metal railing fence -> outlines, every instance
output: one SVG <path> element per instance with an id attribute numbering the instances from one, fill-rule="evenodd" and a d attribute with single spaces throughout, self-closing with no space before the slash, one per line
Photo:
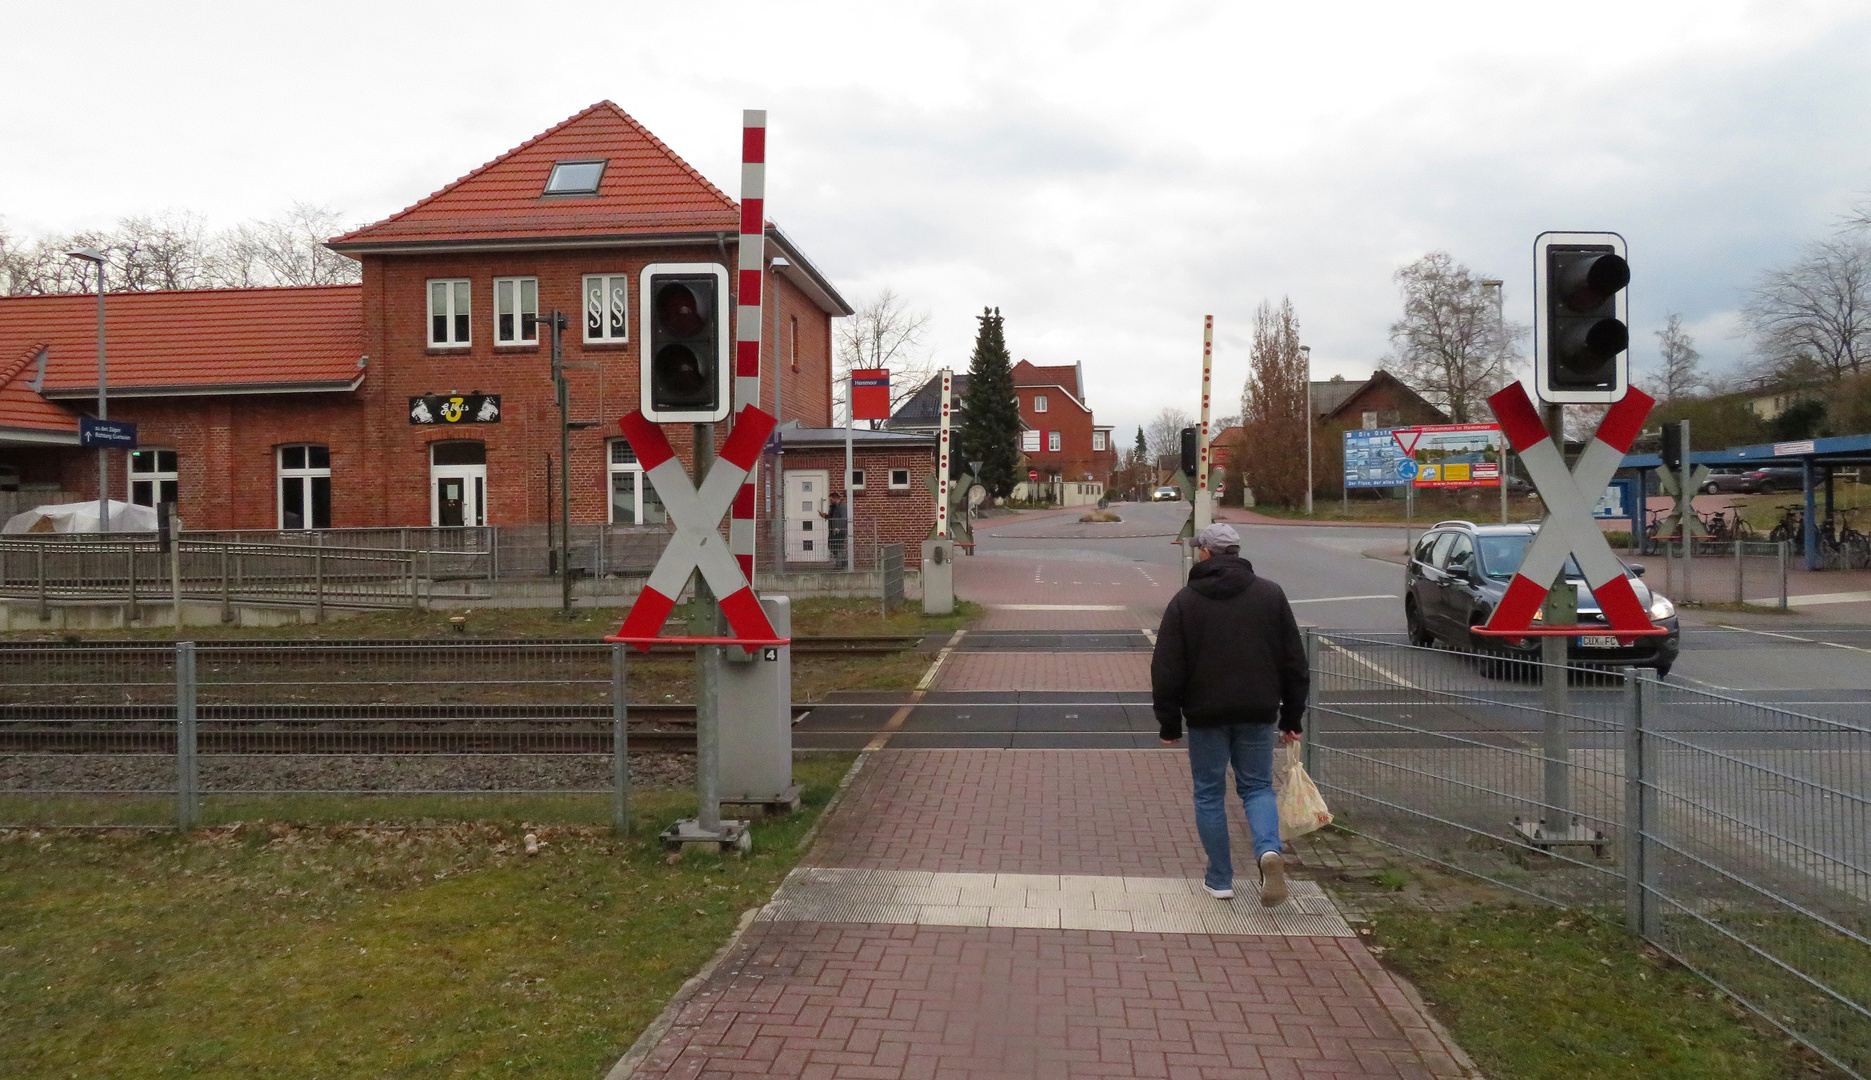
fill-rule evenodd
<path id="1" fill-rule="evenodd" d="M 1788 607 L 1789 563 L 1796 558 L 1792 544 L 1786 541 L 1697 539 L 1689 546 L 1694 556 L 1685 562 L 1681 540 L 1652 541 L 1661 565 L 1654 563 L 1646 579 L 1672 600 L 1702 603 L 1745 603 L 1783 608 Z"/>
<path id="2" fill-rule="evenodd" d="M 1378 841 L 1541 900 L 1567 906 L 1621 910 L 1630 928 L 1853 1076 L 1871 1074 L 1871 728 L 1657 681 L 1647 672 L 1544 664 L 1414 646 L 1392 640 L 1324 631 L 1307 633 L 1315 690 L 1305 745 L 1308 767 L 1343 826 Z"/>
<path id="3" fill-rule="evenodd" d="M 661 750 L 692 750 L 693 720 L 681 706 L 639 704 L 624 731 L 624 646 L 601 643 L 373 643 L 363 644 L 48 645 L 0 650 L 0 824 L 110 824 L 125 820 L 115 806 L 136 802 L 146 822 L 172 799 L 175 822 L 192 825 L 204 799 L 309 796 L 613 795 L 613 818 L 620 819 L 631 733 Z"/>

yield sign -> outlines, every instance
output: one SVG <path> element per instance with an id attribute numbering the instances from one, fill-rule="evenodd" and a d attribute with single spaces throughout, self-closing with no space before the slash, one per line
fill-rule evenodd
<path id="1" fill-rule="evenodd" d="M 1516 382 L 1487 399 L 1505 434 L 1524 466 L 1549 511 L 1506 592 L 1484 629 L 1492 636 L 1513 636 L 1513 631 L 1527 631 L 1569 554 L 1574 556 L 1613 631 L 1645 636 L 1657 632 L 1635 593 L 1623 564 L 1614 556 L 1592 514 L 1592 508 L 1616 472 L 1655 401 L 1634 387 L 1607 413 L 1574 469 L 1568 471 L 1558 446 L 1550 438 L 1522 384 Z"/>
<path id="2" fill-rule="evenodd" d="M 699 489 L 691 483 L 660 427 L 636 411 L 620 420 L 622 430 L 677 529 L 616 637 L 647 638 L 657 636 L 693 571 L 699 571 L 717 597 L 735 636 L 745 639 L 772 639 L 776 636 L 740 565 L 719 533 L 719 524 L 732 505 L 777 420 L 751 404 L 740 411 L 732 431 Z"/>
<path id="3" fill-rule="evenodd" d="M 1393 430 L 1393 437 L 1405 455 L 1413 456 L 1417 445 L 1422 435 L 1422 431 L 1418 429 L 1407 428 Z"/>

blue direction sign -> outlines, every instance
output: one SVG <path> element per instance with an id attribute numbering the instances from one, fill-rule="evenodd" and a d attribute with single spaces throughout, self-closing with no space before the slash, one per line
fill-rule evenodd
<path id="1" fill-rule="evenodd" d="M 1395 467 L 1396 475 L 1403 481 L 1413 480 L 1418 475 L 1420 468 L 1417 462 L 1412 459 L 1405 458 L 1396 462 Z"/>
<path id="2" fill-rule="evenodd" d="M 137 425 L 133 422 L 101 420 L 81 415 L 79 426 L 80 446 L 133 449 L 137 447 Z"/>

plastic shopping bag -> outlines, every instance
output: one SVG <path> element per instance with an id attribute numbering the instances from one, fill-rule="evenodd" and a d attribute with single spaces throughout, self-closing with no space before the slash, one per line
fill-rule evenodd
<path id="1" fill-rule="evenodd" d="M 1301 760 L 1298 742 L 1286 745 L 1287 761 L 1283 770 L 1277 798 L 1280 837 L 1284 841 L 1308 834 L 1331 823 L 1333 816 L 1320 793 L 1305 770 Z"/>

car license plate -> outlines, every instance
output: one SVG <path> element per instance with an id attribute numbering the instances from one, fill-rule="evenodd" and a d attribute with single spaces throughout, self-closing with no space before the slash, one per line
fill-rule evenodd
<path id="1" fill-rule="evenodd" d="M 1619 647 L 1619 641 L 1615 635 L 1589 635 L 1578 638 L 1581 648 L 1590 648 L 1613 649 Z"/>

